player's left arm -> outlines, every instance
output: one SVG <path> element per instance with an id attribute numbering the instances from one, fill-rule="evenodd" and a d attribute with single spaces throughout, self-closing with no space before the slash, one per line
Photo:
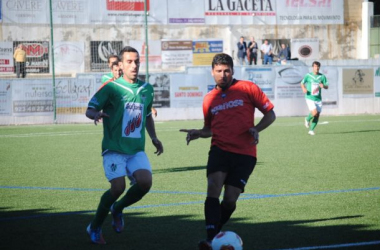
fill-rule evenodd
<path id="1" fill-rule="evenodd" d="M 274 107 L 273 105 L 265 94 L 256 84 L 252 84 L 250 89 L 251 93 L 252 103 L 254 107 L 259 109 L 263 114 L 264 115 L 260 122 L 250 128 L 249 128 L 248 132 L 252 135 L 254 139 L 253 144 L 258 144 L 259 140 L 259 132 L 263 131 L 265 129 L 269 126 L 275 121 L 276 117 L 275 113 L 273 109 Z"/>
<path id="2" fill-rule="evenodd" d="M 149 135 L 152 140 L 153 145 L 156 147 L 156 152 L 154 153 L 158 155 L 157 156 L 163 153 L 164 151 L 163 146 L 161 142 L 157 137 L 155 129 L 155 125 L 154 120 L 152 116 L 152 114 L 151 114 L 146 117 L 146 129 Z"/>
<path id="3" fill-rule="evenodd" d="M 264 114 L 264 115 L 258 124 L 255 125 L 257 126 L 252 127 L 249 129 L 249 133 L 253 136 L 254 139 L 253 144 L 258 144 L 259 142 L 259 133 L 268 127 L 275 121 L 276 117 L 275 113 L 272 108 L 271 110 Z"/>
<path id="4" fill-rule="evenodd" d="M 319 85 L 319 86 L 322 90 L 322 87 L 324 89 L 328 89 L 329 85 L 328 87 L 328 83 L 326 78 L 325 75 L 322 79 L 322 80 Z"/>

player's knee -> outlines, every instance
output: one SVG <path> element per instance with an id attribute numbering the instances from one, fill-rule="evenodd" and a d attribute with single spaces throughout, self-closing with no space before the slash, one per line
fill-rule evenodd
<path id="1" fill-rule="evenodd" d="M 115 186 L 111 187 L 111 193 L 114 197 L 118 197 L 122 195 L 125 190 L 125 184 L 124 186 L 122 185 L 118 185 L 120 186 Z"/>
<path id="2" fill-rule="evenodd" d="M 226 209 L 231 210 L 235 208 L 236 206 L 236 201 L 228 200 L 223 200 L 223 205 Z"/>
<path id="3" fill-rule="evenodd" d="M 151 189 L 152 185 L 152 180 L 150 179 L 151 180 L 144 179 L 146 180 L 141 180 L 138 182 L 137 183 L 137 184 L 142 191 L 147 192 Z"/>
<path id="4" fill-rule="evenodd" d="M 221 188 L 222 188 L 221 186 L 216 184 L 215 182 L 209 181 L 208 182 L 207 190 L 208 196 L 215 197 L 219 197 L 219 196 L 221 192 Z"/>

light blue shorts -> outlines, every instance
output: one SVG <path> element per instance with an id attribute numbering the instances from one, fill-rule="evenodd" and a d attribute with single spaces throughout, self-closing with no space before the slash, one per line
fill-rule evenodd
<path id="1" fill-rule="evenodd" d="M 136 183 L 136 182 L 132 174 L 137 170 L 145 169 L 152 173 L 151 166 L 146 153 L 142 151 L 137 153 L 133 155 L 129 155 L 113 151 L 109 151 L 103 155 L 103 166 L 106 178 L 110 181 L 115 178 L 127 176 L 130 180 L 132 185 Z"/>

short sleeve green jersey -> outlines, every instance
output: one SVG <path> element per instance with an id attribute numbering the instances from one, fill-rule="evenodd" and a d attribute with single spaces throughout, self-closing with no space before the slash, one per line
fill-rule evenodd
<path id="1" fill-rule="evenodd" d="M 110 73 L 103 75 L 101 79 L 102 84 L 107 81 L 108 81 L 114 77 L 112 72 L 110 72 Z"/>
<path id="2" fill-rule="evenodd" d="M 88 105 L 89 108 L 93 108 L 98 111 L 103 110 L 103 112 L 109 115 L 109 118 L 103 117 L 103 129 L 104 135 L 102 143 L 102 150 L 103 154 L 109 150 L 127 154 L 135 154 L 145 149 L 145 131 L 146 117 L 151 114 L 151 109 L 154 95 L 153 88 L 149 83 L 145 83 L 139 80 L 132 84 L 125 81 L 123 76 L 114 81 L 110 82 L 102 88 L 93 96 Z"/>
<path id="3" fill-rule="evenodd" d="M 321 93 L 321 89 L 319 85 L 321 82 L 324 86 L 328 86 L 328 83 L 326 78 L 325 75 L 324 75 L 320 73 L 316 74 L 312 73 L 308 73 L 301 82 L 301 84 L 304 84 L 307 90 L 307 93 L 305 94 L 305 98 L 308 99 L 315 101 L 320 101 L 322 100 Z"/>

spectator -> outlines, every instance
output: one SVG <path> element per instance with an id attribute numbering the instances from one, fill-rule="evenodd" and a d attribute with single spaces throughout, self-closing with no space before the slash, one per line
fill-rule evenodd
<path id="1" fill-rule="evenodd" d="M 278 60 L 281 65 L 281 62 L 285 60 L 286 63 L 286 60 L 290 60 L 290 52 L 289 47 L 287 47 L 283 42 L 281 45 L 281 49 L 278 55 Z"/>
<path id="2" fill-rule="evenodd" d="M 254 63 L 254 65 L 257 65 L 257 54 L 258 46 L 253 36 L 250 38 L 250 42 L 248 44 L 248 57 L 249 65 L 252 65 L 252 60 Z"/>
<path id="3" fill-rule="evenodd" d="M 24 49 L 22 44 L 18 44 L 17 48 L 14 53 L 14 57 L 16 65 L 16 70 L 17 78 L 20 78 L 20 74 L 24 79 L 26 76 L 26 66 L 25 68 L 26 60 L 26 52 Z"/>
<path id="4" fill-rule="evenodd" d="M 272 60 L 273 54 L 273 48 L 271 44 L 269 42 L 266 38 L 263 45 L 262 43 L 261 50 L 263 57 L 264 60 L 263 63 L 265 65 L 269 63 L 271 66 L 273 59 Z"/>
<path id="5" fill-rule="evenodd" d="M 239 65 L 243 65 L 243 63 L 244 61 L 246 65 L 247 63 L 247 46 L 243 36 L 241 36 L 240 39 L 241 40 L 237 43 L 238 51 L 237 55 L 239 60 Z"/>

